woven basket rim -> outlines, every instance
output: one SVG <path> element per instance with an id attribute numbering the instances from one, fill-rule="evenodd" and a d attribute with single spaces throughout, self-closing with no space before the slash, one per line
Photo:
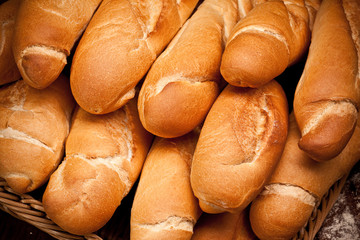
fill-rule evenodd
<path id="1" fill-rule="evenodd" d="M 27 194 L 18 194 L 7 185 L 6 181 L 2 178 L 0 178 L 0 209 L 8 213 L 12 216 L 18 219 L 28 223 L 36 227 L 42 231 L 57 239 L 62 240 L 78 240 L 82 239 L 95 240 L 101 240 L 103 239 L 94 233 L 87 235 L 82 236 L 69 233 L 61 228 L 50 219 L 46 214 L 43 207 L 42 202 L 34 198 L 31 193 Z"/>
<path id="2" fill-rule="evenodd" d="M 4 179 L 0 177 L 0 209 L 8 213 L 12 216 L 28 223 L 34 226 L 53 237 L 60 240 L 78 240 L 82 239 L 93 240 L 102 240 L 101 237 L 94 233 L 82 236 L 69 233 L 60 227 L 47 216 L 42 205 L 42 202 L 34 198 L 31 194 L 19 194 L 17 193 L 9 187 Z M 306 224 L 291 240 L 312 240 L 315 236 L 338 197 L 349 175 L 346 175 L 333 184 L 332 186 L 322 198 L 314 209 L 311 216 Z"/>
<path id="3" fill-rule="evenodd" d="M 347 174 L 334 183 L 324 195 L 317 203 L 310 217 L 305 225 L 291 240 L 313 240 L 320 229 L 326 217 L 330 211 L 332 207 L 338 198 L 348 178 L 349 174 Z"/>

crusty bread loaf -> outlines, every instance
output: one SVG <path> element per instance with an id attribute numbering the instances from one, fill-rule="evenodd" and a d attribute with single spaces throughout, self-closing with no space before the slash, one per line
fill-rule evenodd
<path id="1" fill-rule="evenodd" d="M 72 0 L 59 1 L 37 0 L 22 0 L 16 20 L 14 38 L 13 51 L 16 62 L 24 81 L 33 87 L 41 89 L 48 86 L 59 76 L 67 62 L 67 59 L 74 44 L 81 35 L 101 0 L 80 0 L 76 1 Z"/>
<path id="2" fill-rule="evenodd" d="M 24 193 L 29 192 L 43 185 L 58 165 L 63 156 L 64 150 L 64 142 L 69 132 L 71 115 L 75 104 L 70 91 L 69 80 L 61 74 L 58 79 L 46 89 L 41 90 L 35 89 L 26 84 L 22 79 L 18 81 L 0 89 L 0 177 L 4 178 L 12 189 L 19 193 Z"/>
<path id="3" fill-rule="evenodd" d="M 251 225 L 256 235 L 261 239 L 289 239 L 295 235 L 307 222 L 311 215 L 315 207 L 317 207 L 321 198 L 335 182 L 348 174 L 351 169 L 360 158 L 360 120 L 358 123 L 353 136 L 341 154 L 331 160 L 319 163 L 313 160 L 304 152 L 299 148 L 297 143 L 300 137 L 300 132 L 293 116 L 291 114 L 288 138 L 283 154 L 274 173 L 265 188 L 253 202 L 251 206 L 250 215 Z"/>
<path id="4" fill-rule="evenodd" d="M 256 240 L 257 238 L 253 232 L 250 225 L 249 216 L 249 206 L 243 211 L 236 213 L 231 213 L 211 214 L 203 213 L 196 224 L 194 229 L 194 233 L 191 240 Z"/>
<path id="5" fill-rule="evenodd" d="M 153 136 L 144 130 L 138 117 L 135 99 L 122 108 L 112 113 L 104 115 L 92 115 L 78 107 L 73 117 L 72 126 L 65 146 L 66 156 L 64 160 L 50 178 L 49 182 L 43 196 L 43 204 L 45 211 L 53 221 L 68 232 L 83 235 L 93 232 L 101 228 L 112 216 L 116 209 L 132 187 L 139 174 Z"/>
<path id="6" fill-rule="evenodd" d="M 193 228 L 201 213 L 198 202 L 194 195 L 190 185 L 190 169 L 193 155 L 198 138 L 200 129 L 195 130 L 181 137 L 168 139 L 157 137 L 154 142 L 145 161 L 144 165 L 134 199 L 131 212 L 130 231 L 130 238 L 136 240 L 154 239 L 158 240 L 177 239 L 191 239 L 193 232 Z"/>
<path id="7" fill-rule="evenodd" d="M 360 63 L 360 17 L 360 1 L 338 0 L 334 1 L 324 0 L 318 12 L 313 31 L 311 44 L 308 56 L 303 73 L 297 87 L 294 98 L 294 108 L 295 116 L 301 132 L 302 137 L 299 142 L 300 148 L 308 153 L 312 158 L 320 161 L 331 159 L 338 155 L 346 145 L 353 133 L 357 119 L 360 100 L 360 75 L 359 71 Z"/>
<path id="8" fill-rule="evenodd" d="M 305 6 L 304 1 L 298 0 L 283 1 L 279 0 L 275 1 L 269 1 L 256 5 L 245 17 L 241 19 L 233 29 L 226 45 L 222 59 L 221 66 L 221 74 L 227 82 L 235 86 L 248 87 L 258 87 L 272 80 L 282 73 L 289 65 L 293 64 L 299 60 L 307 50 L 310 38 L 309 15 Z"/>
<path id="9" fill-rule="evenodd" d="M 1 27 L 0 36 L 0 85 L 15 81 L 20 79 L 21 77 L 20 73 L 15 62 L 12 50 L 13 35 L 15 23 L 16 14 L 19 6 L 20 0 L 10 0 L 5 2 L 0 5 L 0 23 Z"/>
<path id="10" fill-rule="evenodd" d="M 235 0 L 226 0 L 222 1 L 212 0 L 205 0 L 177 34 L 166 49 L 156 60 L 152 66 L 144 81 L 140 92 L 138 104 L 140 119 L 145 129 L 154 134 L 161 137 L 172 138 L 181 136 L 189 132 L 202 122 L 220 91 L 220 82 L 222 81 L 220 73 L 220 63 L 223 50 L 230 31 L 237 21 L 237 5 Z"/>
<path id="11" fill-rule="evenodd" d="M 271 175 L 281 155 L 286 140 L 288 119 L 288 108 L 286 96 L 279 84 L 274 80 L 257 89 L 236 87 L 229 85 L 224 89 L 215 102 L 205 120 L 194 155 L 191 173 L 191 183 L 195 196 L 199 199 L 202 210 L 209 213 L 232 212 L 242 211 L 257 195 Z"/>
<path id="12" fill-rule="evenodd" d="M 130 99 L 134 97 L 135 87 L 145 74 L 157 57 L 170 41 L 189 16 L 195 7 L 197 0 L 166 0 L 148 1 L 132 0 L 128 1 L 124 0 L 119 1 L 105 0 L 100 6 L 85 32 L 76 50 L 73 60 L 70 79 L 73 95 L 80 106 L 85 110 L 94 114 L 102 114 L 111 112 L 121 107 Z"/>

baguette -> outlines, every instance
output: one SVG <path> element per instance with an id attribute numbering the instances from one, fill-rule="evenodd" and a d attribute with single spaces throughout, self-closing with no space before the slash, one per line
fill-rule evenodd
<path id="1" fill-rule="evenodd" d="M 299 147 L 303 150 L 308 153 L 310 157 L 316 160 L 321 161 L 332 159 L 342 151 L 348 142 L 352 135 L 357 121 L 360 98 L 360 77 L 359 70 L 360 62 L 359 55 L 360 47 L 360 1 L 342 0 L 331 1 L 324 0 L 319 10 L 315 21 L 310 49 L 303 73 L 297 86 L 294 98 L 294 113 L 301 132 L 301 137 L 299 141 Z"/>
<path id="2" fill-rule="evenodd" d="M 221 84 L 220 65 L 221 58 L 224 46 L 229 33 L 237 20 L 237 9 L 236 2 L 232 0 L 216 1 L 218 0 L 205 0 L 193 15 L 185 24 L 171 42 L 166 50 L 158 57 L 152 66 L 143 83 L 139 96 L 139 100 L 138 104 L 140 119 L 145 129 L 157 136 L 169 138 L 179 137 L 191 131 L 203 121 L 210 108 L 220 91 Z"/>
<path id="3" fill-rule="evenodd" d="M 19 0 L 10 0 L 5 2 L 0 5 L 0 23 L 1 27 L 0 40 L 0 84 L 1 85 L 19 80 L 21 77 L 20 73 L 15 62 L 12 50 L 13 35 L 16 15 L 19 5 Z"/>
<path id="4" fill-rule="evenodd" d="M 173 0 L 141 1 L 137 0 L 125 1 L 104 0 L 100 6 L 81 39 L 74 55 L 70 78 L 73 95 L 80 106 L 85 110 L 94 114 L 102 114 L 111 112 L 119 108 L 134 97 L 136 84 L 145 76 L 151 65 L 187 19 L 197 4 L 197 0 L 183 0 L 179 1 Z"/>
<path id="5" fill-rule="evenodd" d="M 250 211 L 250 222 L 255 234 L 261 239 L 289 239 L 297 234 L 298 231 L 306 224 L 314 209 L 327 191 L 335 182 L 348 174 L 351 169 L 360 158 L 360 121 L 358 123 L 353 136 L 341 154 L 331 160 L 323 162 L 317 162 L 313 160 L 304 152 L 298 147 L 297 143 L 300 137 L 300 132 L 296 124 L 293 113 L 290 118 L 289 132 L 287 142 L 283 154 L 275 171 L 265 188 L 253 202 Z"/>
<path id="6" fill-rule="evenodd" d="M 297 62 L 304 54 L 308 47 L 310 38 L 309 15 L 305 6 L 304 1 L 298 0 L 282 1 L 279 0 L 275 1 L 269 1 L 256 5 L 245 17 L 241 19 L 233 29 L 227 42 L 222 59 L 220 71 L 222 75 L 227 82 L 235 86 L 246 87 L 259 87 L 275 78 L 279 75 L 289 66 Z"/>
<path id="7" fill-rule="evenodd" d="M 67 59 L 73 46 L 84 30 L 97 7 L 102 0 L 82 0 L 76 1 L 72 0 L 58 1 L 36 0 L 22 0 L 20 6 L 16 20 L 14 36 L 13 51 L 16 63 L 25 82 L 35 88 L 42 89 L 50 85 L 59 75 L 67 63 Z"/>
<path id="8" fill-rule="evenodd" d="M 190 184 L 190 168 L 193 154 L 198 137 L 199 130 L 197 129 L 181 137 L 172 139 L 156 138 L 146 159 L 135 195 L 131 212 L 130 231 L 130 239 L 138 240 L 151 239 L 183 239 L 181 240 L 190 239 L 193 233 L 193 228 L 201 213 L 198 202 L 193 193 Z"/>
<path id="9" fill-rule="evenodd" d="M 65 140 L 69 132 L 71 115 L 75 104 L 71 93 L 68 79 L 61 74 L 58 79 L 46 89 L 41 90 L 35 89 L 26 84 L 23 79 L 0 89 L 0 177 L 4 178 L 12 189 L 18 193 L 24 193 L 32 191 L 43 185 L 48 179 L 50 175 L 56 168 L 63 157 Z"/>
<path id="10" fill-rule="evenodd" d="M 286 140 L 288 119 L 288 108 L 286 96 L 279 84 L 274 80 L 258 89 L 246 88 L 240 88 L 229 85 L 224 89 L 215 102 L 205 120 L 194 155 L 191 173 L 191 184 L 195 195 L 199 200 L 201 209 L 206 213 L 236 212 L 241 211 L 255 198 L 271 175 L 281 155 Z"/>
<path id="11" fill-rule="evenodd" d="M 131 101 L 122 108 L 112 113 L 104 115 L 92 115 L 78 107 L 73 117 L 71 130 L 66 143 L 66 157 L 51 177 L 43 195 L 43 206 L 50 219 L 65 230 L 74 234 L 85 235 L 100 229 L 112 216 L 137 179 L 153 136 L 144 130 L 139 120 L 135 101 Z"/>
<path id="12" fill-rule="evenodd" d="M 249 216 L 249 206 L 243 211 L 236 213 L 231 213 L 211 214 L 203 213 L 195 226 L 193 237 L 192 236 L 191 240 L 249 240 L 256 240 L 257 238 L 253 232 L 250 225 Z"/>

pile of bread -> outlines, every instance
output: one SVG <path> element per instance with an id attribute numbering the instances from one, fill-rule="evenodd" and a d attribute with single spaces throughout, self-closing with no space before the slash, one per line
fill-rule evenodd
<path id="1" fill-rule="evenodd" d="M 60 1 L 30 0 L 8 0 L 0 5 L 1 40 L 0 55 L 0 175 L 15 192 L 26 193 L 46 185 L 42 201 L 48 217 L 68 232 L 83 235 L 96 231 L 106 224 L 137 181 L 137 187 L 131 210 L 131 239 L 290 239 L 304 226 L 323 196 L 334 183 L 346 175 L 360 158 L 360 123 L 358 119 L 360 103 L 360 0 L 354 0 L 115 0 L 64 0 Z M 298 84 L 290 102 L 276 77 L 305 57 L 306 62 L 300 79 L 287 79 Z"/>

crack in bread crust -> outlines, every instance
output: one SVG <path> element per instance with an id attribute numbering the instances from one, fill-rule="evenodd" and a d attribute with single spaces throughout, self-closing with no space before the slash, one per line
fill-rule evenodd
<path id="1" fill-rule="evenodd" d="M 135 226 L 146 229 L 151 231 L 158 232 L 165 230 L 180 230 L 187 231 L 192 233 L 193 231 L 194 224 L 194 220 L 188 218 L 177 216 L 169 216 L 169 217 L 161 221 L 152 224 L 150 223 L 135 224 Z"/>
<path id="2" fill-rule="evenodd" d="M 303 128 L 302 132 L 302 136 L 304 136 L 309 133 L 312 129 L 316 128 L 322 121 L 322 117 L 325 116 L 334 115 L 341 116 L 348 115 L 349 113 L 355 116 L 355 120 L 357 118 L 358 110 L 355 104 L 349 100 L 345 99 L 341 100 L 336 100 L 324 101 L 325 105 L 325 107 L 317 109 L 319 110 L 313 114 L 307 123 Z"/>
<path id="3" fill-rule="evenodd" d="M 94 167 L 95 168 L 95 170 L 98 165 L 103 165 L 117 173 L 118 176 L 120 180 L 124 183 L 125 187 L 124 196 L 130 191 L 132 184 L 130 180 L 129 175 L 121 166 L 122 166 L 124 160 L 123 156 L 117 155 L 103 158 L 99 157 L 95 158 L 90 158 L 82 154 L 74 154 L 66 157 L 67 158 L 78 158 L 83 160 Z"/>
<path id="4" fill-rule="evenodd" d="M 67 55 L 65 50 L 58 49 L 54 47 L 43 45 L 30 45 L 32 46 L 28 46 L 21 51 L 20 55 L 20 59 L 23 59 L 25 55 L 34 54 L 41 54 L 55 57 L 56 58 L 63 62 L 65 65 L 67 62 Z"/>
<path id="5" fill-rule="evenodd" d="M 305 204 L 311 205 L 311 206 L 315 207 L 319 201 L 318 197 L 315 196 L 315 195 L 299 186 L 291 184 L 277 183 L 273 183 L 264 187 L 264 190 L 259 194 L 264 196 L 274 194 L 284 196 L 289 196 L 297 199 Z"/>
<path id="6" fill-rule="evenodd" d="M 6 127 L 8 128 L 2 129 L 0 131 L 0 138 L 7 139 L 12 139 L 21 141 L 29 143 L 43 148 L 53 153 L 55 153 L 55 151 L 45 143 L 36 139 L 25 133 L 17 130 L 10 127 Z"/>
<path id="7" fill-rule="evenodd" d="M 234 133 L 238 143 L 243 151 L 245 155 L 239 164 L 246 163 L 250 163 L 256 160 L 261 153 L 261 145 L 263 144 L 264 138 L 267 132 L 267 124 L 269 120 L 269 114 L 268 108 L 267 97 L 268 96 L 264 95 L 254 103 L 248 103 L 252 106 L 251 108 L 256 110 L 252 111 L 252 114 L 244 116 L 243 112 L 238 109 L 242 109 L 242 106 L 237 107 L 235 112 L 233 116 L 234 118 L 233 122 L 237 124 L 232 125 Z M 247 120 L 247 124 L 239 123 L 238 119 Z M 256 116 L 256 122 L 254 119 Z M 242 126 L 248 126 L 244 128 Z"/>
<path id="8" fill-rule="evenodd" d="M 288 55 L 290 56 L 290 50 L 289 46 L 285 37 L 280 34 L 270 30 L 265 27 L 254 25 L 246 27 L 243 28 L 231 37 L 231 39 L 229 39 L 229 43 L 230 42 L 236 38 L 238 36 L 243 33 L 255 33 L 264 34 L 275 38 L 281 42 L 283 43 L 287 50 Z M 229 44 L 228 42 L 227 44 Z"/>

